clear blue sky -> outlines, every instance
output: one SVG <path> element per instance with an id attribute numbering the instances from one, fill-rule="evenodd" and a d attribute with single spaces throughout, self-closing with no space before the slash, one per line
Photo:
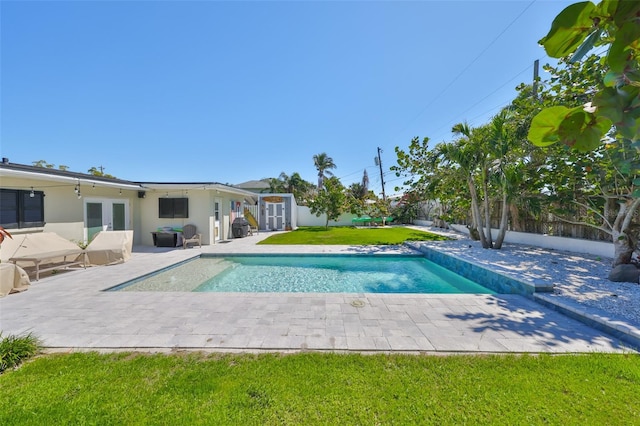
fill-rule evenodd
<path id="1" fill-rule="evenodd" d="M 365 167 L 369 173 L 371 189 L 380 192 L 380 176 L 373 160 L 380 146 L 388 195 L 400 181 L 387 169 L 396 162 L 394 147 L 406 148 L 413 136 L 429 137 L 434 143 L 451 139 L 451 125 L 466 120 L 473 125 L 481 125 L 516 96 L 515 85 L 532 80 L 533 61 L 550 62 L 537 41 L 546 34 L 554 17 L 572 1 L 414 1 L 410 2 L 322 1 L 253 2 L 181 1 L 1 1 L 1 34 L 1 154 L 13 163 L 29 164 L 39 159 L 83 173 L 94 165 L 119 178 L 137 181 L 236 183 L 297 172 L 308 181 L 317 182 L 312 156 L 325 151 L 338 165 L 334 172 L 345 185 L 360 181 Z"/>

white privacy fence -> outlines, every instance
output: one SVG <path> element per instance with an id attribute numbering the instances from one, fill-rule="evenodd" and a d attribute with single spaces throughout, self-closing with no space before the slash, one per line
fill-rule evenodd
<path id="1" fill-rule="evenodd" d="M 322 214 L 319 217 L 311 213 L 310 209 L 306 206 L 298 206 L 297 209 L 298 214 L 297 219 L 297 226 L 325 226 L 326 222 L 326 215 Z M 338 221 L 329 221 L 329 226 L 350 226 L 352 218 L 357 217 L 357 216 L 350 213 L 346 213 L 341 215 Z"/>
<path id="2" fill-rule="evenodd" d="M 508 243 L 527 245 L 543 248 L 589 254 L 610 258 L 614 258 L 614 248 L 612 242 L 597 241 L 582 239 L 552 236 L 543 234 L 526 233 L 511 231 L 507 231 L 504 241 Z M 449 227 L 454 230 L 469 235 L 469 230 L 465 225 L 449 224 Z M 416 220 L 414 224 L 424 226 L 431 226 L 431 221 L 422 221 Z M 492 237 L 495 239 L 498 233 L 498 229 L 492 229 Z"/>
<path id="3" fill-rule="evenodd" d="M 259 217 L 258 214 L 258 207 L 257 205 L 253 205 L 245 204 L 244 207 L 245 208 L 249 210 L 249 211 L 253 216 L 253 217 L 257 219 Z"/>
<path id="4" fill-rule="evenodd" d="M 553 236 L 541 234 L 507 231 L 504 242 L 509 243 L 527 245 L 543 248 L 589 254 L 610 258 L 614 258 L 614 248 L 611 242 L 587 240 L 583 239 Z M 298 226 L 324 226 L 327 218 L 324 214 L 319 217 L 311 213 L 309 208 L 305 206 L 298 206 Z M 348 213 L 341 215 L 338 221 L 329 221 L 329 226 L 348 226 L 352 225 L 351 219 L 358 216 Z M 454 230 L 469 235 L 469 229 L 464 225 L 452 225 L 448 225 Z M 413 224 L 421 226 L 431 226 L 433 222 L 424 220 L 415 220 Z M 497 236 L 498 230 L 493 228 L 492 233 L 494 240 Z"/>

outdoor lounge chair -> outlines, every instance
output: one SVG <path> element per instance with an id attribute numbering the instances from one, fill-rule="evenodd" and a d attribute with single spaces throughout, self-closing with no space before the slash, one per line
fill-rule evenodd
<path id="1" fill-rule="evenodd" d="M 129 260 L 131 257 L 133 242 L 133 230 L 125 230 L 121 231 L 100 231 L 86 248 L 87 264 L 92 266 L 103 265 L 109 265 L 123 263 Z"/>
<path id="2" fill-rule="evenodd" d="M 186 249 L 188 243 L 197 243 L 201 248 L 201 234 L 196 233 L 196 226 L 191 224 L 183 226 L 182 230 L 183 240 L 183 248 Z"/>
<path id="3" fill-rule="evenodd" d="M 38 282 L 41 272 L 45 272 L 67 268 L 71 266 L 79 266 L 86 267 L 85 258 L 85 251 L 76 244 L 52 232 L 36 233 L 26 234 L 19 236 L 14 236 L 13 240 L 5 240 L 2 245 L 2 260 L 10 262 L 28 270 L 29 273 L 35 273 L 35 278 Z"/>
<path id="4" fill-rule="evenodd" d="M 12 263 L 0 263 L 0 297 L 4 297 L 8 294 L 15 293 L 26 290 L 30 284 L 30 280 L 27 273 L 19 266 Z"/>

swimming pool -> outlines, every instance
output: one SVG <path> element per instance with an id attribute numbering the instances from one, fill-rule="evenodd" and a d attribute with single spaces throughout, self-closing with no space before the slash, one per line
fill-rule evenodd
<path id="1" fill-rule="evenodd" d="M 368 255 L 307 255 L 303 256 L 281 255 L 201 257 L 141 279 L 133 280 L 110 289 L 120 291 L 179 291 L 202 292 L 287 292 L 338 293 L 438 293 L 493 294 L 494 292 L 420 256 Z"/>

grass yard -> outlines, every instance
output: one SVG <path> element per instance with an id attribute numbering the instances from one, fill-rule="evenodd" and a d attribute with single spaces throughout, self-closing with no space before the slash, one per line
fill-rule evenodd
<path id="1" fill-rule="evenodd" d="M 300 245 L 304 244 L 313 245 L 393 245 L 400 244 L 406 241 L 432 241 L 447 240 L 448 238 L 440 235 L 404 227 L 374 227 L 370 228 L 338 227 L 301 227 L 294 231 L 273 235 L 257 244 Z"/>
<path id="2" fill-rule="evenodd" d="M 640 418 L 640 358 L 636 355 L 609 355 L 603 354 L 548 356 L 436 356 L 333 354 L 307 353 L 294 354 L 230 355 L 193 353 L 168 355 L 75 353 L 42 356 L 25 362 L 18 370 L 8 370 L 0 376 L 0 424 L 14 425 L 33 424 L 240 424 L 245 425 L 282 424 L 481 424 L 502 425 L 525 424 L 637 424 Z"/>

